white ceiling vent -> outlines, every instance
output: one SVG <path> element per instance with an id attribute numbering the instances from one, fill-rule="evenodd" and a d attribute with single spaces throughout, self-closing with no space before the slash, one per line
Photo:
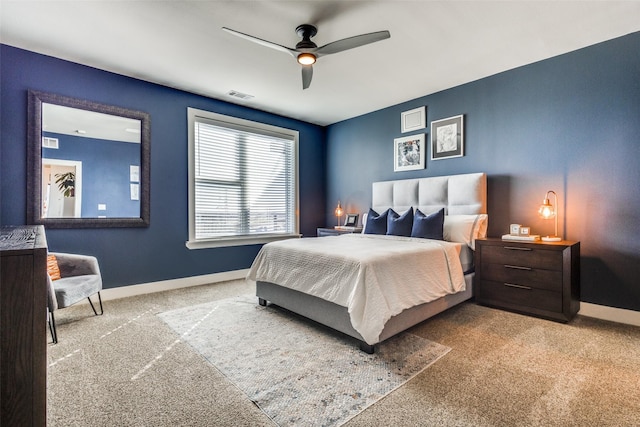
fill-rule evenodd
<path id="1" fill-rule="evenodd" d="M 234 90 L 232 90 L 228 92 L 227 95 L 243 100 L 248 100 L 252 98 L 254 98 L 254 96 L 236 91 Z"/>
<path id="2" fill-rule="evenodd" d="M 58 149 L 59 147 L 59 142 L 58 138 L 44 137 L 42 137 L 42 148 Z"/>

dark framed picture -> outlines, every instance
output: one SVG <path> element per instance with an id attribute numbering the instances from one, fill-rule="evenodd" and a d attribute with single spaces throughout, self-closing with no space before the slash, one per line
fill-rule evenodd
<path id="1" fill-rule="evenodd" d="M 399 138 L 394 139 L 394 172 L 424 169 L 425 167 L 425 133 L 416 135 Z"/>
<path id="2" fill-rule="evenodd" d="M 359 214 L 347 214 L 344 226 L 355 227 L 356 227 L 358 223 Z"/>
<path id="3" fill-rule="evenodd" d="M 456 157 L 460 157 L 464 155 L 464 115 L 456 116 L 431 122 L 431 159 L 436 160 Z"/>

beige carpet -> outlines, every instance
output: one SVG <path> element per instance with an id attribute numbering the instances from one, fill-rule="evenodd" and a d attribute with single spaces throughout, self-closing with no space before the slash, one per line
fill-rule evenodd
<path id="1" fill-rule="evenodd" d="M 408 426 L 640 426 L 640 328 L 598 321 L 580 317 L 565 325 L 466 303 L 413 328 L 410 333 L 452 348 L 446 356 L 345 424 L 349 427 L 389 425 Z M 252 293 L 254 288 L 242 280 L 105 302 L 105 316 L 94 316 L 87 304 L 56 311 L 60 343 L 48 345 L 48 425 L 56 426 L 274 426 L 273 422 L 234 385 L 189 345 L 176 339 L 176 334 L 156 314 L 170 310 Z M 148 365 L 147 374 L 132 378 Z"/>

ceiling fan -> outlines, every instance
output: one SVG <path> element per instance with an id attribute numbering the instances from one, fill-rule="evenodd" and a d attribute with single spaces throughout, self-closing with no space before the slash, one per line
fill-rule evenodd
<path id="1" fill-rule="evenodd" d="M 313 74 L 313 65 L 319 57 L 340 52 L 389 38 L 391 37 L 389 31 L 381 31 L 359 35 L 335 41 L 319 47 L 310 39 L 317 34 L 317 28 L 309 24 L 303 24 L 296 27 L 296 32 L 302 39 L 293 49 L 224 27 L 223 30 L 237 36 L 262 45 L 268 47 L 290 54 L 297 59 L 298 63 L 302 66 L 302 79 L 303 89 L 307 89 L 310 85 Z"/>

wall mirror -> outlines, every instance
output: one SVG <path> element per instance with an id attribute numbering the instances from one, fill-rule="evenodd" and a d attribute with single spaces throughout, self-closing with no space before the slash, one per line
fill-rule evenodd
<path id="1" fill-rule="evenodd" d="M 27 185 L 27 219 L 30 224 L 42 224 L 51 228 L 145 227 L 149 225 L 150 167 L 150 117 L 147 113 L 44 92 L 28 91 L 28 162 Z"/>

